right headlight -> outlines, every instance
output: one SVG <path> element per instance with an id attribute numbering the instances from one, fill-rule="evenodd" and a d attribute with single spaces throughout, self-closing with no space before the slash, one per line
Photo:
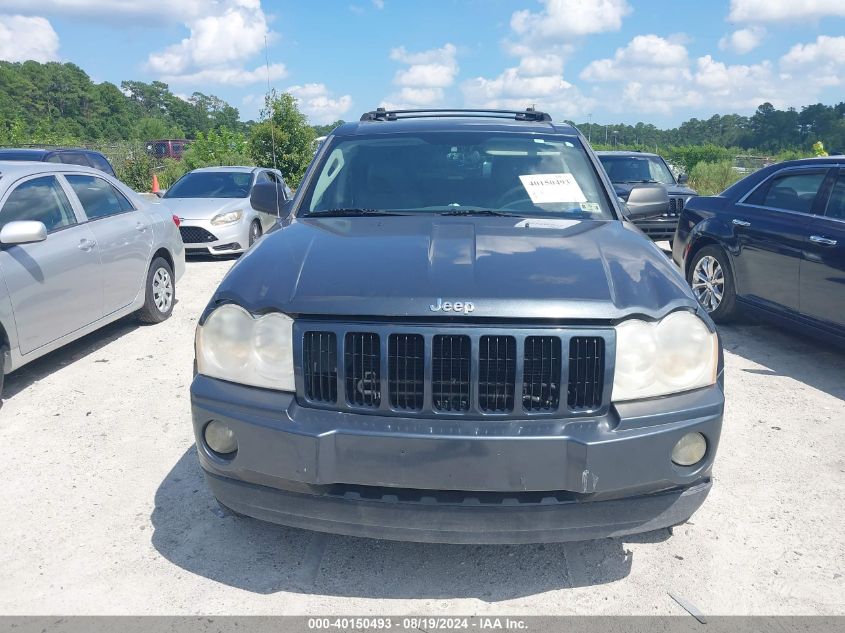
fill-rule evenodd
<path id="1" fill-rule="evenodd" d="M 648 322 L 636 319 L 627 320 L 616 326 L 616 358 L 612 400 L 621 401 L 653 397 L 714 385 L 717 376 L 718 358 L 718 338 L 698 316 L 690 312 L 680 311 L 670 314 L 658 322 Z"/>
<path id="2" fill-rule="evenodd" d="M 197 370 L 200 374 L 236 383 L 284 391 L 295 391 L 293 360 L 293 319 L 281 313 L 270 313 L 256 317 L 237 305 L 225 304 L 215 310 L 197 330 L 196 339 Z"/>
<path id="3" fill-rule="evenodd" d="M 210 223 L 215 226 L 218 226 L 230 224 L 237 222 L 243 217 L 243 210 L 236 210 L 232 211 L 221 213 L 213 217 Z"/>

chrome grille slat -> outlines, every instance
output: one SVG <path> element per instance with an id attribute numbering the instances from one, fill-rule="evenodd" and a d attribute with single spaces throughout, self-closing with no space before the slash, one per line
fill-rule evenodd
<path id="1" fill-rule="evenodd" d="M 574 410 L 589 410 L 597 408 L 602 402 L 603 390 L 604 360 L 604 339 L 597 337 L 574 337 L 570 341 L 569 362 L 568 406 Z"/>
<path id="2" fill-rule="evenodd" d="M 526 411 L 553 411 L 558 409 L 560 398 L 561 370 L 561 343 L 560 338 L 547 336 L 532 336 L 525 339 L 524 350 L 523 406 Z"/>
<path id="3" fill-rule="evenodd" d="M 336 336 L 333 332 L 312 331 L 305 333 L 303 340 L 303 367 L 306 397 L 310 400 L 317 402 L 333 403 L 337 402 L 337 365 Z"/>
<path id="4" fill-rule="evenodd" d="M 433 365 L 432 370 L 432 406 L 436 411 L 459 412 L 467 412 L 470 407 L 470 337 L 463 335 L 437 335 L 433 337 L 432 350 Z"/>
<path id="5" fill-rule="evenodd" d="M 487 412 L 509 412 L 513 410 L 516 367 L 516 342 L 513 336 L 482 336 L 480 340 L 479 353 L 479 368 L 478 405 L 481 410 Z"/>
<path id="6" fill-rule="evenodd" d="M 344 348 L 345 370 L 345 388 L 347 401 L 353 405 L 373 408 L 377 408 L 381 405 L 380 364 L 380 343 L 378 334 L 366 332 L 351 332 L 346 334 Z"/>
<path id="7" fill-rule="evenodd" d="M 423 409 L 424 389 L 424 380 L 425 342 L 423 336 L 415 334 L 391 334 L 389 340 L 389 391 L 390 403 L 393 408 L 401 410 L 418 411 Z"/>

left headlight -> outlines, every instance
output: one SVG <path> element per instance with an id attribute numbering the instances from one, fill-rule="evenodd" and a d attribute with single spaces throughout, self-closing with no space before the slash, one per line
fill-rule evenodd
<path id="1" fill-rule="evenodd" d="M 197 328 L 196 341 L 197 372 L 206 376 L 247 385 L 291 392 L 295 390 L 293 358 L 292 318 L 280 313 L 271 313 L 256 317 L 237 305 L 225 304 L 214 311 L 203 324 Z"/>
<path id="2" fill-rule="evenodd" d="M 648 322 L 635 319 L 627 320 L 616 326 L 616 359 L 613 391 L 612 398 L 614 402 L 665 395 L 712 385 L 716 382 L 718 362 L 718 338 L 698 316 L 690 312 L 680 311 L 670 314 L 658 322 Z"/>
<path id="3" fill-rule="evenodd" d="M 243 211 L 241 210 L 228 211 L 230 212 L 221 213 L 213 217 L 211 221 L 211 225 L 217 226 L 235 223 L 243 217 Z"/>

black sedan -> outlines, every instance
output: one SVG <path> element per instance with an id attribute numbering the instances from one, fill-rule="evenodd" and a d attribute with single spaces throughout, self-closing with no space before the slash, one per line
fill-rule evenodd
<path id="1" fill-rule="evenodd" d="M 697 298 L 717 322 L 729 320 L 741 306 L 778 320 L 809 327 L 816 331 L 845 341 L 845 157 L 825 157 L 779 163 L 753 173 L 716 196 L 692 198 L 682 212 L 673 246 L 673 259 L 681 266 Z"/>

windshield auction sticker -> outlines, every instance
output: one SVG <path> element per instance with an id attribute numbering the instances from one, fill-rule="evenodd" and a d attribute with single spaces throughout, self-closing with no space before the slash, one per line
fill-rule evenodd
<path id="1" fill-rule="evenodd" d="M 519 177 L 531 200 L 534 204 L 572 202 L 581 203 L 587 201 L 582 190 L 572 175 L 568 173 L 544 174 L 520 175 Z"/>

